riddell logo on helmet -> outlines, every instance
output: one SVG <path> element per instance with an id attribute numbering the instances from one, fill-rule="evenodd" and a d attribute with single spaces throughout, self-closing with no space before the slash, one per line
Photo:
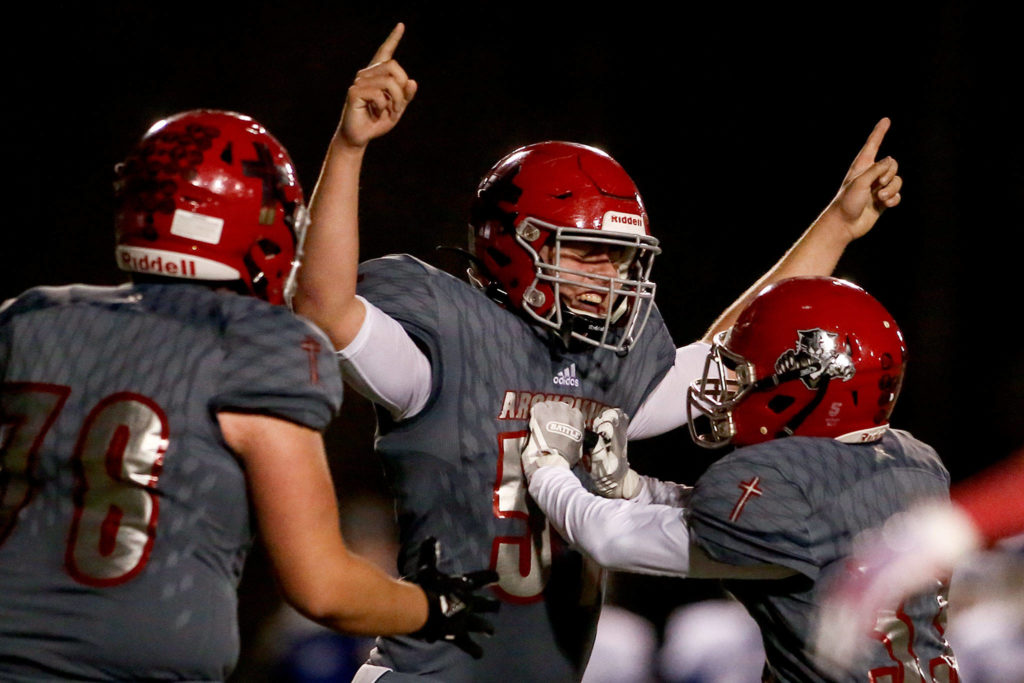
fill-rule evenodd
<path id="1" fill-rule="evenodd" d="M 195 261 L 186 257 L 182 257 L 176 260 L 166 259 L 160 256 L 151 257 L 145 254 L 140 257 L 134 256 L 126 251 L 122 251 L 119 256 L 122 269 L 135 272 L 182 277 L 196 277 L 196 266 Z"/>
<path id="2" fill-rule="evenodd" d="M 636 235 L 642 235 L 646 234 L 643 217 L 635 214 L 608 211 L 604 214 L 601 229 L 616 232 L 624 232 Z"/>
<path id="3" fill-rule="evenodd" d="M 610 217 L 609 222 L 613 224 L 622 224 L 636 226 L 642 226 L 643 222 L 642 219 L 636 216 L 626 215 L 614 215 Z"/>
<path id="4" fill-rule="evenodd" d="M 117 247 L 116 256 L 118 265 L 122 270 L 155 275 L 206 280 L 234 280 L 240 278 L 240 273 L 235 269 L 227 265 L 211 259 L 193 256 L 172 251 L 122 245 Z"/>

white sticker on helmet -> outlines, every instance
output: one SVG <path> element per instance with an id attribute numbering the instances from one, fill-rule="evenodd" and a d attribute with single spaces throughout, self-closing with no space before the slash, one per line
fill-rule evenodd
<path id="1" fill-rule="evenodd" d="M 205 280 L 234 280 L 241 279 L 241 273 L 234 268 L 214 260 L 172 251 L 122 245 L 116 248 L 116 259 L 119 267 L 123 270 L 165 276 Z"/>
<path id="2" fill-rule="evenodd" d="M 174 214 L 170 230 L 171 234 L 211 244 L 216 244 L 220 243 L 224 223 L 223 219 L 183 210 L 178 208 Z"/>
<path id="3" fill-rule="evenodd" d="M 601 230 L 642 236 L 646 234 L 643 217 L 635 214 L 608 211 L 603 215 Z"/>

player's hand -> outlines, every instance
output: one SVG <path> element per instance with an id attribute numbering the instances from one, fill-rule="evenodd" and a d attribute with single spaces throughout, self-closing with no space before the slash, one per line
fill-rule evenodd
<path id="1" fill-rule="evenodd" d="M 951 505 L 930 502 L 891 517 L 882 528 L 868 530 L 855 538 L 853 554 L 845 561 L 846 571 L 829 582 L 825 588 L 815 626 L 814 641 L 816 655 L 826 666 L 855 669 L 882 610 L 895 610 L 904 599 L 947 578 L 960 558 L 976 546 L 979 540 L 972 524 L 966 516 Z"/>
<path id="2" fill-rule="evenodd" d="M 529 424 L 530 435 L 521 455 L 524 472 L 528 480 L 539 467 L 550 466 L 570 468 L 578 462 L 582 455 L 584 432 L 584 420 L 581 411 L 568 404 L 558 401 L 544 401 L 532 406 Z"/>
<path id="3" fill-rule="evenodd" d="M 500 608 L 498 600 L 477 594 L 478 589 L 498 581 L 498 574 L 492 570 L 482 570 L 460 575 L 445 574 L 437 569 L 440 550 L 440 545 L 436 538 L 428 538 L 420 546 L 416 570 L 408 580 L 419 585 L 426 594 L 429 606 L 428 620 L 420 630 L 410 635 L 429 642 L 445 639 L 479 660 L 483 653 L 482 647 L 469 636 L 473 633 L 494 634 L 493 625 L 480 613 L 494 613 Z"/>
<path id="4" fill-rule="evenodd" d="M 359 148 L 365 147 L 369 141 L 387 133 L 397 124 L 409 103 L 415 95 L 418 87 L 416 82 L 408 77 L 393 55 L 404 33 L 404 25 L 399 22 L 380 46 L 367 67 L 359 71 L 348 91 L 346 102 L 335 139 L 348 146 Z"/>
<path id="5" fill-rule="evenodd" d="M 858 238 L 870 231 L 884 210 L 898 205 L 901 200 L 902 179 L 898 174 L 898 165 L 894 158 L 888 156 L 876 162 L 879 148 L 890 126 L 890 120 L 884 117 L 875 126 L 864 145 L 853 161 L 836 196 L 826 211 L 835 211 L 848 233 L 846 237 L 850 240 Z"/>
<path id="6" fill-rule="evenodd" d="M 627 441 L 626 434 L 629 421 L 628 416 L 619 408 L 609 408 L 602 412 L 595 421 L 593 430 L 596 436 L 596 443 L 589 453 L 584 454 L 583 461 L 592 479 L 595 491 L 600 495 L 607 498 L 632 498 L 640 492 L 641 482 L 638 474 L 629 467 L 627 455 Z"/>

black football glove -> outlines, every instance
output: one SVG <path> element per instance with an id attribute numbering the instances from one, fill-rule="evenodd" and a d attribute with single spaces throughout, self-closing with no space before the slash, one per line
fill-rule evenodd
<path id="1" fill-rule="evenodd" d="M 479 614 L 498 611 L 499 600 L 474 593 L 480 588 L 498 581 L 498 574 L 492 570 L 482 570 L 460 575 L 444 574 L 437 569 L 437 563 L 440 552 L 440 545 L 436 538 L 428 538 L 420 546 L 416 571 L 406 579 L 419 585 L 426 594 L 430 611 L 425 625 L 411 636 L 430 642 L 444 640 L 452 643 L 478 660 L 484 653 L 480 645 L 470 638 L 470 633 L 476 632 L 491 635 L 494 631 L 492 624 Z"/>

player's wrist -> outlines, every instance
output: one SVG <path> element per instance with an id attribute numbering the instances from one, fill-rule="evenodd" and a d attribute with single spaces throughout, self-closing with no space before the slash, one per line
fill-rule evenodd
<path id="1" fill-rule="evenodd" d="M 441 600 L 442 596 L 433 590 L 420 586 L 425 598 L 426 605 L 424 621 L 421 627 L 409 635 L 430 642 L 434 642 L 443 636 L 444 611 Z"/>
<path id="2" fill-rule="evenodd" d="M 334 156 L 340 157 L 351 162 L 361 163 L 366 151 L 369 140 L 361 141 L 356 139 L 339 127 L 332 139 L 330 145 L 330 153 Z"/>
<path id="3" fill-rule="evenodd" d="M 528 481 L 530 480 L 537 471 L 543 468 L 560 468 L 568 470 L 571 469 L 569 462 L 559 454 L 555 453 L 551 454 L 543 454 L 530 458 L 523 458 L 523 469 Z"/>
<path id="4" fill-rule="evenodd" d="M 852 216 L 842 207 L 842 195 L 835 198 L 825 209 L 811 227 L 811 231 L 824 246 L 833 250 L 843 250 L 856 239 L 859 233 L 858 227 L 859 217 Z"/>

